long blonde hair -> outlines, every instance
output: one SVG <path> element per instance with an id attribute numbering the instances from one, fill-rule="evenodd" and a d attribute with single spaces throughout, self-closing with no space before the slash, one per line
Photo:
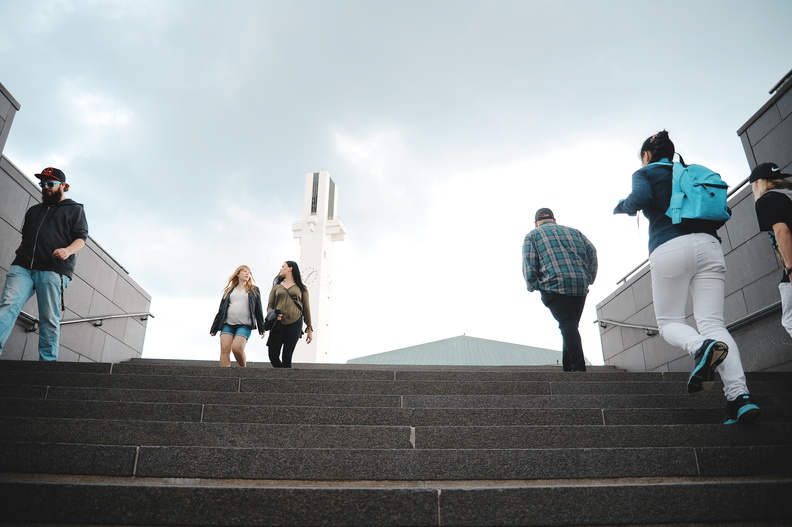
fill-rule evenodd
<path id="1" fill-rule="evenodd" d="M 223 298 L 227 297 L 231 292 L 234 289 L 239 285 L 239 281 L 238 274 L 243 270 L 247 270 L 250 274 L 250 278 L 245 285 L 245 293 L 250 293 L 251 289 L 256 295 L 255 282 L 251 269 L 246 265 L 240 265 L 229 278 L 223 293 Z"/>
<path id="2" fill-rule="evenodd" d="M 792 189 L 792 182 L 785 179 L 775 179 L 771 180 L 765 179 L 760 179 L 756 181 L 757 185 L 753 190 L 755 200 L 758 200 L 766 191 L 777 189 Z"/>

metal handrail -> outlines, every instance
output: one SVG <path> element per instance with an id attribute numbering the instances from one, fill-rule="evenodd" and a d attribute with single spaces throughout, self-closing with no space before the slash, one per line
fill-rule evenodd
<path id="1" fill-rule="evenodd" d="M 143 312 L 139 313 L 134 313 L 110 315 L 69 320 L 60 322 L 60 326 L 65 325 L 86 322 L 92 322 L 95 327 L 102 327 L 104 319 L 105 320 L 132 317 L 140 317 L 140 320 L 147 320 L 148 317 L 155 318 L 153 314 L 149 312 Z M 30 326 L 25 328 L 25 331 L 29 333 L 35 331 L 40 321 L 35 317 L 21 310 L 19 317 L 23 319 Z"/>
<path id="2" fill-rule="evenodd" d="M 134 313 L 103 316 L 69 320 L 61 322 L 61 325 L 74 324 L 84 322 L 99 322 L 92 324 L 96 327 L 101 327 L 104 320 L 132 317 L 140 317 L 140 320 L 147 320 L 148 317 L 155 318 L 154 315 L 149 312 L 143 312 L 141 313 Z"/>
<path id="3" fill-rule="evenodd" d="M 647 264 L 649 260 L 647 258 L 629 272 L 616 283 L 617 286 L 623 283 L 629 278 L 636 272 L 642 268 Z M 749 182 L 749 178 L 750 177 L 746 178 L 736 186 L 732 190 L 727 193 L 727 199 L 740 190 Z"/>
<path id="4" fill-rule="evenodd" d="M 781 309 L 781 300 L 774 303 L 726 325 L 726 330 L 732 330 L 741 328 L 772 314 Z M 659 328 L 652 326 L 645 326 L 629 324 L 606 319 L 596 319 L 593 323 L 599 323 L 600 327 L 604 328 L 610 325 L 635 329 L 645 330 L 648 336 L 653 336 L 659 333 Z"/>
<path id="5" fill-rule="evenodd" d="M 608 325 L 612 325 L 634 329 L 640 329 L 646 331 L 647 336 L 653 336 L 659 333 L 659 328 L 651 326 L 645 326 L 629 324 L 621 322 L 614 321 L 607 319 L 596 319 L 593 323 L 599 323 L 601 327 L 605 328 Z"/>
<path id="6" fill-rule="evenodd" d="M 726 326 L 728 330 L 737 329 L 750 324 L 757 320 L 768 316 L 781 309 L 781 301 L 779 301 L 733 322 Z"/>

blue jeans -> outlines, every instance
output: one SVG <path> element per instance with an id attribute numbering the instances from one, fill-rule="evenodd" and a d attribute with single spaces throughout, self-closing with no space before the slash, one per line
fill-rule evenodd
<path id="1" fill-rule="evenodd" d="M 39 353 L 41 361 L 54 361 L 58 358 L 61 311 L 62 289 L 66 288 L 70 279 L 56 272 L 50 271 L 29 270 L 13 264 L 8 271 L 0 300 L 0 355 L 23 306 L 34 293 L 37 295 L 39 326 Z"/>

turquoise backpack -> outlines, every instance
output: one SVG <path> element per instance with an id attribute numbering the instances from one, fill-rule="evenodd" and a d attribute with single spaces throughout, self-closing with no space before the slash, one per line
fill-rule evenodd
<path id="1" fill-rule="evenodd" d="M 700 232 L 721 228 L 731 217 L 731 210 L 728 206 L 727 199 L 727 192 L 728 186 L 721 178 L 719 174 L 704 166 L 692 164 L 686 165 L 680 155 L 680 162 L 659 162 L 655 164 L 673 167 L 672 182 L 672 193 L 666 215 L 671 218 L 673 224 L 691 232 Z"/>

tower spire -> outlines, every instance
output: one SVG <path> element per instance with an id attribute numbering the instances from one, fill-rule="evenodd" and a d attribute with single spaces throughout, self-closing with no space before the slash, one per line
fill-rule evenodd
<path id="1" fill-rule="evenodd" d="M 305 173 L 305 193 L 303 207 L 303 219 L 292 226 L 293 237 L 299 239 L 301 247 L 299 263 L 303 281 L 308 288 L 314 335 L 314 341 L 307 345 L 302 339 L 296 348 L 293 361 L 307 363 L 326 362 L 333 350 L 331 314 L 333 291 L 334 242 L 343 241 L 346 234 L 346 228 L 342 220 L 337 216 L 338 198 L 338 188 L 326 170 Z"/>

